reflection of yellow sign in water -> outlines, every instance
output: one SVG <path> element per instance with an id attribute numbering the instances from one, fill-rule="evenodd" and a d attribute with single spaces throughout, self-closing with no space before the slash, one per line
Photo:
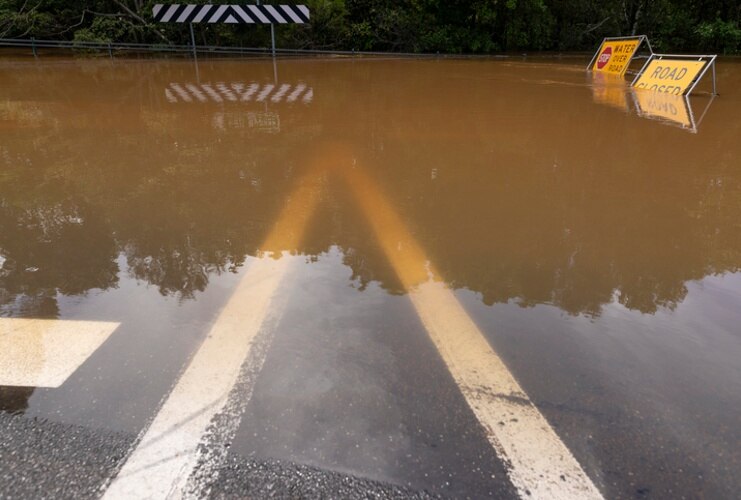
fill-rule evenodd
<path id="1" fill-rule="evenodd" d="M 707 60 L 667 59 L 653 58 L 648 64 L 633 84 L 636 88 L 679 95 L 684 95 L 706 65 Z"/>
<path id="2" fill-rule="evenodd" d="M 635 92 L 636 100 L 640 115 L 667 120 L 678 124 L 686 128 L 694 128 L 694 122 L 691 109 L 685 96 L 671 94 L 658 92 L 642 91 Z"/>
<path id="3" fill-rule="evenodd" d="M 628 89 L 624 79 L 616 77 L 614 75 L 599 73 L 593 73 L 593 83 L 592 88 L 594 101 L 598 103 L 616 107 L 624 111 L 628 110 L 628 102 L 626 92 Z"/>
<path id="4" fill-rule="evenodd" d="M 620 75 L 624 74 L 633 56 L 637 50 L 642 40 L 641 37 L 630 39 L 610 40 L 606 39 L 602 42 L 592 66 L 592 71 Z"/>

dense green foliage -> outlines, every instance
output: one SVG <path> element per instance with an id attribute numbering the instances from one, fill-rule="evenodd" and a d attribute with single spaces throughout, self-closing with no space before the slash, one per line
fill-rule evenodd
<path id="1" fill-rule="evenodd" d="M 575 50 L 592 49 L 601 37 L 637 34 L 649 34 L 655 49 L 662 51 L 716 52 L 729 54 L 741 52 L 741 3 L 736 0 L 381 0 L 305 0 L 312 13 L 311 25 L 282 27 L 277 30 L 279 47 L 456 53 L 485 53 L 528 50 Z M 188 43 L 187 27 L 181 25 L 151 23 L 152 0 L 0 0 L 0 38 L 25 37 L 134 42 Z M 265 27 L 222 25 L 197 25 L 198 43 L 261 46 L 268 44 L 269 32 Z M 210 3 L 235 3 L 234 0 Z"/>

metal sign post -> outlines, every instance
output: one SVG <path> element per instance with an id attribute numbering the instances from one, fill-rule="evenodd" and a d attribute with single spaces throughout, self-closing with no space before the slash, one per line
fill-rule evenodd
<path id="1" fill-rule="evenodd" d="M 271 32 L 272 52 L 272 56 L 275 57 L 276 53 L 276 49 L 275 34 L 274 25 L 272 22 L 270 25 Z"/>
<path id="2" fill-rule="evenodd" d="M 272 55 L 274 58 L 276 54 L 275 33 L 274 28 L 274 24 L 270 23 L 271 39 Z M 259 6 L 260 4 L 260 0 L 256 0 L 256 4 Z M 277 75 L 276 77 L 276 82 L 277 80 Z"/>
<path id="3" fill-rule="evenodd" d="M 197 59 L 197 55 L 195 39 L 194 33 L 193 22 L 189 23 L 191 39 L 193 54 L 194 59 Z"/>

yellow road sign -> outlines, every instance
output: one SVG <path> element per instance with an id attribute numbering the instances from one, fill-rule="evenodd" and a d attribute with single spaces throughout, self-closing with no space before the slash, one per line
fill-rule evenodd
<path id="1" fill-rule="evenodd" d="M 627 69 L 629 64 L 640 45 L 644 37 L 635 37 L 616 40 L 604 39 L 595 58 L 591 69 L 596 72 L 608 73 L 618 75 L 623 75 Z"/>
<path id="2" fill-rule="evenodd" d="M 663 92 L 678 95 L 684 95 L 698 76 L 708 62 L 707 60 L 690 59 L 680 59 L 652 58 L 637 79 L 633 83 L 634 87 L 640 89 L 646 89 L 658 92 Z"/>

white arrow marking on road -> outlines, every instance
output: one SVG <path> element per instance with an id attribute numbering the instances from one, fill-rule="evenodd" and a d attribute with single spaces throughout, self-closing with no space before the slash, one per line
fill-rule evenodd
<path id="1" fill-rule="evenodd" d="M 42 387 L 58 387 L 98 348 L 120 324 L 111 322 L 9 318 L 0 318 L 0 385 L 11 386 Z"/>

